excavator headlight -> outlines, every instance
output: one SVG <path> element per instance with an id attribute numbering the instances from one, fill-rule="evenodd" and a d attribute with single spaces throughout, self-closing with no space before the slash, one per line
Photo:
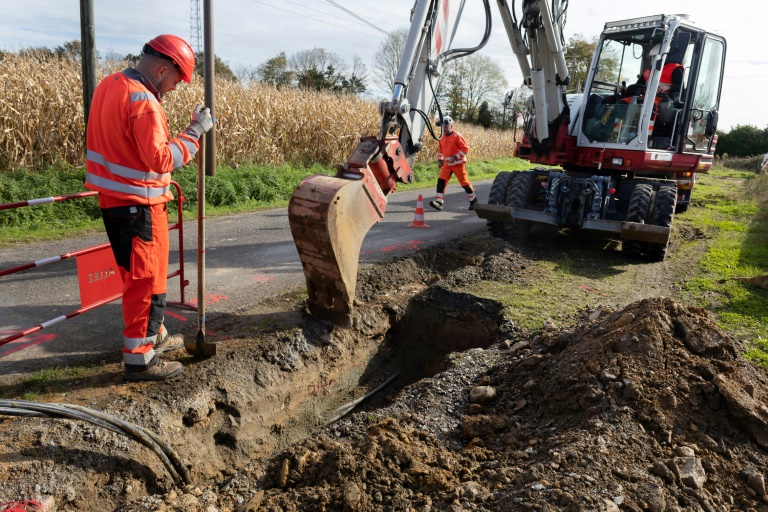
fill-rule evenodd
<path id="1" fill-rule="evenodd" d="M 624 159 L 621 157 L 612 157 L 611 160 L 611 165 L 616 166 L 623 166 L 624 164 Z"/>

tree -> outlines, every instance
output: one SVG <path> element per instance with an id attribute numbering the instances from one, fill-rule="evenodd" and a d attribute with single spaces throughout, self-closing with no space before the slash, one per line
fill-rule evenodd
<path id="1" fill-rule="evenodd" d="M 55 48 L 53 52 L 56 57 L 62 60 L 73 60 L 80 61 L 82 57 L 81 41 L 76 39 L 64 43 L 64 44 Z"/>
<path id="2" fill-rule="evenodd" d="M 453 116 L 465 121 L 474 122 L 477 117 L 479 105 L 484 101 L 493 100 L 496 96 L 500 96 L 507 85 L 507 81 L 499 65 L 489 57 L 475 53 L 467 57 L 452 62 L 446 77 L 447 83 L 444 91 L 449 109 Z"/>
<path id="3" fill-rule="evenodd" d="M 491 128 L 494 124 L 494 117 L 492 112 L 489 106 L 488 101 L 483 101 L 480 105 L 478 110 L 477 123 L 486 128 Z"/>
<path id="4" fill-rule="evenodd" d="M 311 50 L 306 50 L 292 55 L 288 61 L 295 78 L 296 83 L 299 87 L 317 90 L 327 90 L 349 94 L 357 94 L 365 92 L 366 88 L 365 84 L 368 74 L 362 59 L 355 55 L 351 70 L 345 61 L 338 55 L 322 48 L 315 47 Z"/>
<path id="5" fill-rule="evenodd" d="M 310 50 L 304 50 L 291 55 L 288 61 L 289 67 L 297 76 L 302 74 L 313 73 L 324 73 L 330 66 L 335 70 L 341 70 L 346 68 L 346 64 L 339 55 L 323 48 L 316 47 Z"/>
<path id="6" fill-rule="evenodd" d="M 747 157 L 765 153 L 768 146 L 768 127 L 762 130 L 752 125 L 738 125 L 727 133 L 718 133 L 718 142 L 716 148 L 716 154 L 720 155 L 727 154 L 733 157 Z"/>
<path id="7" fill-rule="evenodd" d="M 230 67 L 216 55 L 214 55 L 214 72 L 215 76 L 219 77 L 231 82 L 238 82 L 238 79 Z M 196 53 L 196 62 L 194 74 L 204 77 L 204 56 L 203 52 Z"/>
<path id="8" fill-rule="evenodd" d="M 256 78 L 260 83 L 271 84 L 278 88 L 285 86 L 290 85 L 293 79 L 293 74 L 288 67 L 288 61 L 285 52 L 281 52 L 276 56 L 259 65 L 256 71 Z"/>
<path id="9" fill-rule="evenodd" d="M 335 68 L 329 64 L 326 69 L 322 70 L 315 68 L 309 68 L 296 74 L 297 84 L 300 88 L 307 89 L 311 89 L 319 91 L 324 90 L 335 90 L 337 85 Z"/>
<path id="10" fill-rule="evenodd" d="M 582 34 L 576 34 L 567 41 L 565 58 L 571 78 L 570 85 L 570 90 L 574 92 L 582 92 L 597 45 L 598 40 L 597 36 L 593 37 L 592 41 L 588 41 Z"/>
<path id="11" fill-rule="evenodd" d="M 368 71 L 362 59 L 358 55 L 354 55 L 351 73 L 349 77 L 341 77 L 342 91 L 348 94 L 361 94 L 365 93 L 367 89 L 365 84 L 368 78 Z"/>
<path id="12" fill-rule="evenodd" d="M 394 86 L 394 82 L 406 41 L 408 33 L 408 29 L 402 28 L 390 32 L 387 37 L 380 45 L 374 57 L 372 82 L 379 88 L 386 91 L 391 90 Z"/>

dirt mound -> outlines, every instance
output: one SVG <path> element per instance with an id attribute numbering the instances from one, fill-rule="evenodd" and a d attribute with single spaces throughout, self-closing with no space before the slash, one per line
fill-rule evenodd
<path id="1" fill-rule="evenodd" d="M 740 358 L 730 337 L 716 327 L 704 310 L 686 307 L 668 298 L 643 300 L 620 311 L 595 311 L 588 321 L 562 331 L 552 329 L 531 340 L 453 355 L 443 373 L 404 390 L 394 406 L 355 415 L 325 433 L 290 448 L 270 463 L 259 510 L 633 510 L 766 510 L 765 469 L 768 465 L 765 448 L 768 441 L 768 384 L 765 374 Z M 490 364 L 479 376 L 476 370 Z"/>
<path id="2" fill-rule="evenodd" d="M 504 314 L 509 306 L 467 292 L 475 282 L 540 283 L 541 272 L 526 272 L 530 262 L 524 252 L 480 235 L 429 248 L 409 258 L 361 272 L 354 330 L 336 330 L 303 315 L 301 306 L 285 312 L 284 304 L 209 321 L 223 340 L 217 357 L 203 361 L 183 360 L 188 368 L 180 379 L 169 383 L 122 385 L 120 364 L 107 365 L 47 393 L 47 400 L 82 404 L 144 426 L 168 440 L 189 468 L 194 483 L 177 486 L 154 453 L 111 431 L 72 420 L 45 422 L 37 417 L 0 418 L 6 450 L 0 457 L 0 500 L 41 498 L 52 510 L 189 511 L 517 511 L 768 511 L 765 480 L 768 463 L 768 377 L 739 355 L 744 349 L 717 327 L 705 310 L 686 306 L 670 298 L 649 298 L 618 308 L 586 309 L 575 323 L 562 329 L 549 321 L 539 333 L 523 333 Z M 597 300 L 626 304 L 627 289 L 607 289 Z M 653 282 L 675 282 L 661 273 L 675 266 L 644 266 Z M 633 287 L 647 279 L 625 279 Z"/>

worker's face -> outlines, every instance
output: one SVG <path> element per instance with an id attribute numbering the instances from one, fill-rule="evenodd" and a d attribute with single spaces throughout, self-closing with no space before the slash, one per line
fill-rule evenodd
<path id="1" fill-rule="evenodd" d="M 160 71 L 160 80 L 156 87 L 161 97 L 162 98 L 166 92 L 175 90 L 178 83 L 182 81 L 182 75 L 179 69 L 172 65 L 164 66 Z"/>
<path id="2" fill-rule="evenodd" d="M 450 124 L 444 125 L 444 131 L 448 134 L 452 133 L 453 129 L 453 125 L 452 123 Z"/>

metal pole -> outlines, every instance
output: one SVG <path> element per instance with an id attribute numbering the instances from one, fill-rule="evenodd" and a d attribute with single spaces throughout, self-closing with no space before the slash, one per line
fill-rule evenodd
<path id="1" fill-rule="evenodd" d="M 197 265 L 198 291 L 197 298 L 198 320 L 198 337 L 205 335 L 205 288 L 206 286 L 205 277 L 205 176 L 203 169 L 203 164 L 205 160 L 205 146 L 204 142 L 207 137 L 203 133 L 198 156 L 198 244 Z"/>
<path id="2" fill-rule="evenodd" d="M 205 340 L 205 318 L 206 314 L 205 293 L 206 283 L 205 264 L 206 260 L 205 253 L 206 248 L 205 241 L 205 175 L 215 175 L 215 127 L 200 139 L 198 156 L 198 298 L 197 303 L 198 315 L 198 332 L 195 342 L 185 340 L 185 348 L 189 354 L 197 356 L 214 356 L 217 351 L 216 344 Z M 204 8 L 205 16 L 204 22 L 205 28 L 204 77 L 205 87 L 205 105 L 210 108 L 212 116 L 214 116 L 213 72 L 215 56 L 213 49 L 213 39 L 212 0 L 205 0 Z"/>
<path id="3" fill-rule="evenodd" d="M 81 47 L 82 69 L 84 113 L 85 126 L 87 126 L 91 101 L 96 84 L 96 61 L 95 38 L 94 17 L 93 0 L 80 0 L 81 18 Z"/>
<path id="4" fill-rule="evenodd" d="M 212 6 L 213 0 L 204 0 L 204 71 L 205 93 L 205 105 L 211 109 L 211 115 L 215 118 L 214 68 L 215 60 L 213 30 L 213 10 Z M 214 127 L 208 132 L 205 138 L 205 170 L 207 175 L 211 176 L 215 176 L 216 172 L 215 131 L 215 122 Z"/>

